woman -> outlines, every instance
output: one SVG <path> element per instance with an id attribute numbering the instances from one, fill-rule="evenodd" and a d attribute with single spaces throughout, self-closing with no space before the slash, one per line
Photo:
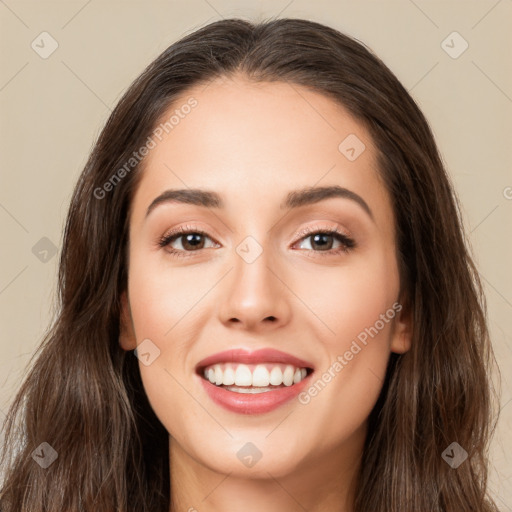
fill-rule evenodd
<path id="1" fill-rule="evenodd" d="M 75 189 L 65 230 L 59 277 L 60 312 L 13 404 L 6 425 L 5 475 L 0 502 L 2 511 L 83 511 L 280 510 L 366 512 L 497 511 L 486 491 L 488 433 L 492 424 L 488 364 L 492 360 L 481 285 L 465 243 L 456 199 L 425 117 L 391 71 L 364 46 L 331 28 L 305 20 L 280 19 L 259 24 L 233 19 L 212 23 L 170 46 L 137 78 L 112 113 L 93 150 Z"/>

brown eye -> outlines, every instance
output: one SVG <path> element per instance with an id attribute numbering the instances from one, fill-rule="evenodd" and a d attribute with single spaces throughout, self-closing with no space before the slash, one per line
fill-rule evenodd
<path id="1" fill-rule="evenodd" d="M 311 245 L 313 249 L 318 248 L 321 250 L 328 250 L 332 248 L 333 244 L 333 238 L 334 238 L 332 234 L 322 233 L 318 233 L 309 237 L 312 241 Z"/>
<path id="2" fill-rule="evenodd" d="M 181 228 L 163 236 L 159 241 L 159 245 L 166 248 L 168 252 L 175 256 L 186 256 L 186 253 L 196 252 L 202 249 L 216 246 L 215 242 L 204 232 L 197 229 Z M 206 245 L 208 240 L 211 242 L 210 245 Z"/>
<path id="3" fill-rule="evenodd" d="M 181 239 L 181 249 L 188 251 L 192 251 L 203 248 L 205 244 L 204 235 L 200 233 L 190 233 L 185 235 L 179 235 L 172 238 L 169 242 L 169 244 Z"/>
<path id="4" fill-rule="evenodd" d="M 349 252 L 347 251 L 355 246 L 355 242 L 344 234 L 337 231 L 329 230 L 324 230 L 322 231 L 317 231 L 309 234 L 301 239 L 300 248 L 317 252 L 336 253 L 342 251 Z M 309 247 L 305 247 L 301 246 L 308 240 L 310 240 Z M 339 244 L 334 247 L 335 243 Z"/>

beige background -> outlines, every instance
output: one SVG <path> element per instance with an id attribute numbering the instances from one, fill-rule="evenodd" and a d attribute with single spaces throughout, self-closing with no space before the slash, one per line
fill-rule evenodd
<path id="1" fill-rule="evenodd" d="M 151 60 L 176 39 L 209 22 L 234 15 L 258 21 L 270 16 L 300 17 L 326 23 L 365 42 L 386 62 L 421 106 L 431 124 L 447 166 L 462 201 L 467 229 L 487 292 L 491 332 L 502 375 L 501 419 L 492 448 L 492 471 L 491 488 L 503 511 L 512 511 L 512 271 L 512 175 L 511 171 L 512 71 L 510 56 L 512 45 L 512 0 L 446 1 L 407 0 L 395 1 L 311 1 L 297 0 L 259 1 L 208 0 L 176 1 L 42 1 L 0 0 L 0 131 L 0 227 L 2 232 L 0 278 L 0 420 L 24 374 L 25 368 L 53 314 L 51 305 L 55 290 L 58 256 L 51 253 L 51 244 L 59 248 L 70 194 L 95 139 L 120 95 Z M 31 43 L 50 49 L 50 36 L 37 37 L 46 30 L 59 44 L 57 50 L 45 60 L 31 48 Z M 465 42 L 451 35 L 456 30 L 470 46 L 457 58 L 452 58 Z"/>

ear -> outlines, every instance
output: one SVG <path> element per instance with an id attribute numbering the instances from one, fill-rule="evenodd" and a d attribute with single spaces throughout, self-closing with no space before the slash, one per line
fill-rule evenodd
<path id="1" fill-rule="evenodd" d="M 126 290 L 121 294 L 121 302 L 120 323 L 119 327 L 120 331 L 119 338 L 119 343 L 122 348 L 127 351 L 130 350 L 134 350 L 137 346 L 135 333 L 128 299 Z"/>
<path id="2" fill-rule="evenodd" d="M 408 304 L 404 306 L 401 302 L 397 302 L 395 321 L 392 340 L 391 343 L 391 351 L 398 354 L 402 354 L 408 351 L 411 347 L 412 341 L 413 323 L 412 314 L 413 308 Z"/>

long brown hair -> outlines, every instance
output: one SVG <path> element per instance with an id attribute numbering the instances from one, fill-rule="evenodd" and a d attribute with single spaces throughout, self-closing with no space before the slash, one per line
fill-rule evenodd
<path id="1" fill-rule="evenodd" d="M 136 358 L 119 347 L 120 296 L 127 286 L 127 243 L 129 210 L 142 164 L 126 168 L 121 182 L 105 186 L 147 140 L 164 112 L 192 86 L 238 72 L 255 81 L 281 81 L 308 87 L 340 103 L 369 130 L 378 151 L 379 170 L 394 205 L 402 301 L 412 314 L 414 329 L 411 351 L 391 356 L 383 391 L 370 417 L 355 503 L 356 512 L 452 512 L 497 510 L 486 492 L 487 464 L 486 453 L 493 409 L 488 369 L 492 359 L 482 287 L 466 245 L 458 204 L 426 119 L 392 72 L 361 43 L 327 26 L 301 19 L 274 19 L 256 25 L 236 18 L 209 24 L 170 46 L 134 81 L 111 114 L 76 185 L 67 220 L 60 259 L 58 316 L 46 335 L 5 422 L 4 479 L 0 497 L 1 512 L 100 511 L 168 512 L 170 501 L 168 447 L 168 435 L 150 407 L 142 385 Z M 468 453 L 468 458 L 455 470 L 441 454 L 454 441 Z M 31 456 L 47 442 L 59 457 L 45 470 Z"/>

